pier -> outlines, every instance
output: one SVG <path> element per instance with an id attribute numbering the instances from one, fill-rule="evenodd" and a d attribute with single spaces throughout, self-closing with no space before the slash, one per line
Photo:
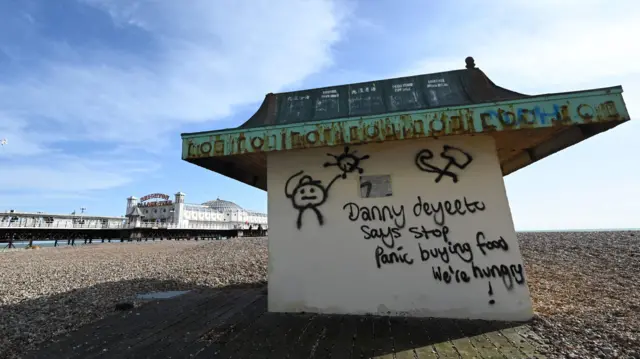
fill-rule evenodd
<path id="1" fill-rule="evenodd" d="M 210 240 L 226 238 L 267 236 L 267 229 L 262 224 L 233 222 L 187 223 L 180 224 L 163 222 L 130 222 L 124 217 L 84 216 L 76 215 L 58 215 L 39 213 L 13 212 L 7 212 L 4 217 L 0 217 L 0 248 L 14 248 L 16 242 L 29 242 L 29 247 L 42 241 L 53 241 L 55 246 L 62 244 L 72 245 L 99 242 L 103 243 L 115 241 L 124 242 L 158 240 Z"/>
<path id="2" fill-rule="evenodd" d="M 62 244 L 74 245 L 78 242 L 85 243 L 118 241 L 123 242 L 157 240 L 209 240 L 227 238 L 267 236 L 268 222 L 266 213 L 245 209 L 233 202 L 218 198 L 201 204 L 185 204 L 185 193 L 177 192 L 172 201 L 170 195 L 159 193 L 151 193 L 139 198 L 132 196 L 126 199 L 126 211 L 124 216 L 96 216 L 85 213 L 85 208 L 78 214 L 55 214 L 40 212 L 20 212 L 13 210 L 0 213 L 0 248 L 13 248 L 16 242 L 28 242 L 30 247 L 37 241 L 53 241 L 55 246 Z"/>

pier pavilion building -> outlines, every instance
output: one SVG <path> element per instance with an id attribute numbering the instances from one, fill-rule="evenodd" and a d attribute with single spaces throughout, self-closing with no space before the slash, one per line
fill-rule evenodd
<path id="1" fill-rule="evenodd" d="M 130 224 L 134 226 L 150 226 L 201 229 L 230 230 L 234 229 L 241 230 L 266 230 L 268 227 L 267 214 L 261 212 L 245 209 L 233 202 L 219 198 L 199 204 L 191 204 L 185 203 L 185 193 L 179 192 L 174 195 L 174 200 L 171 200 L 169 195 L 158 193 L 149 194 L 139 198 L 131 196 L 127 199 L 126 216 Z"/>

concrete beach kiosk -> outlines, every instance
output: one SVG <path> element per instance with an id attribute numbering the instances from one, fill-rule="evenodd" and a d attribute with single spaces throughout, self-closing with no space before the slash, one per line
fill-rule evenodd
<path id="1" fill-rule="evenodd" d="M 629 120 L 620 87 L 530 96 L 496 86 L 474 63 L 473 58 L 466 58 L 466 69 L 439 73 L 268 95 L 257 112 L 239 128 L 182 134 L 182 159 L 268 192 L 269 254 L 268 310 L 274 312 L 302 312 L 507 320 L 529 320 L 533 313 L 527 281 L 502 177 L 552 154 Z"/>

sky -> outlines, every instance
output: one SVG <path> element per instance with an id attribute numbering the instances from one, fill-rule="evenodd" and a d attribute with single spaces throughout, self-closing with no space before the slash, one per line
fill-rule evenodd
<path id="1" fill-rule="evenodd" d="M 463 0 L 447 2 L 432 0 L 189 0 L 0 0 L 0 136 L 9 142 L 0 148 L 0 210 L 41 211 L 66 214 L 85 206 L 89 214 L 123 216 L 127 197 L 157 192 L 171 194 L 185 191 L 187 203 L 201 203 L 218 197 L 236 202 L 247 209 L 267 211 L 267 193 L 181 160 L 181 133 L 236 127 L 252 116 L 268 92 L 280 92 L 465 68 L 464 58 L 473 55 L 477 65 L 497 85 L 529 95 L 622 85 L 624 99 L 633 120 L 504 177 L 516 230 L 619 228 L 640 228 L 640 140 L 640 126 L 633 115 L 640 113 L 640 43 L 640 1 L 560 0 Z"/>

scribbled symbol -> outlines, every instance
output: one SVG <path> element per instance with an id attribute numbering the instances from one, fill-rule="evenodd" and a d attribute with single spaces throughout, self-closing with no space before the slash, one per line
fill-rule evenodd
<path id="1" fill-rule="evenodd" d="M 488 282 L 489 288 L 488 295 L 491 297 L 493 297 L 494 292 L 490 281 Z M 491 305 L 493 305 L 495 304 L 495 300 L 493 298 L 489 300 L 489 304 Z"/>
<path id="2" fill-rule="evenodd" d="M 445 176 L 451 177 L 454 183 L 458 183 L 458 176 L 459 175 L 449 170 L 453 166 L 461 170 L 465 169 L 472 161 L 473 159 L 471 155 L 458 148 L 447 145 L 443 145 L 443 150 L 440 154 L 440 157 L 445 159 L 448 161 L 443 168 L 438 167 L 430 163 L 434 156 L 433 152 L 428 149 L 424 149 L 417 153 L 415 160 L 416 165 L 419 169 L 426 172 L 437 173 L 438 175 L 435 180 L 436 183 L 439 183 L 441 179 Z"/>
<path id="3" fill-rule="evenodd" d="M 292 203 L 294 209 L 298 210 L 298 214 L 296 224 L 299 230 L 302 226 L 302 217 L 305 211 L 309 209 L 315 212 L 319 225 L 324 225 L 324 219 L 323 215 L 318 208 L 326 202 L 330 188 L 341 175 L 335 176 L 326 187 L 319 180 L 315 180 L 310 175 L 305 175 L 301 177 L 290 192 L 290 182 L 295 178 L 303 174 L 304 171 L 299 171 L 293 175 L 286 181 L 285 188 L 285 194 L 287 198 L 291 199 Z"/>
<path id="4" fill-rule="evenodd" d="M 339 155 L 334 155 L 327 152 L 327 155 L 334 158 L 336 162 L 326 162 L 323 167 L 337 166 L 342 172 L 341 177 L 346 180 L 348 172 L 349 174 L 357 170 L 361 174 L 363 173 L 363 169 L 359 167 L 361 161 L 368 159 L 370 155 L 365 155 L 360 157 L 356 155 L 357 151 L 349 152 L 349 146 L 344 146 L 344 152 Z"/>
<path id="5" fill-rule="evenodd" d="M 364 197 L 367 198 L 369 198 L 372 190 L 373 185 L 371 181 L 363 181 L 365 182 L 361 182 L 360 187 L 362 190 L 363 188 L 365 189 L 365 193 Z"/>

